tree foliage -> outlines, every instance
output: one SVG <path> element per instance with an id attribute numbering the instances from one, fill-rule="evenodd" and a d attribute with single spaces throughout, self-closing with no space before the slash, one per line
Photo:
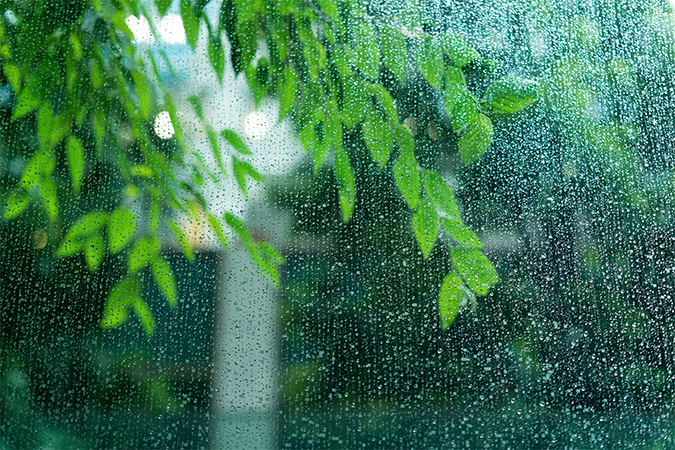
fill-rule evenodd
<path id="1" fill-rule="evenodd" d="M 150 334 L 153 328 L 151 315 L 137 288 L 140 274 L 149 270 L 170 305 L 175 304 L 175 287 L 170 267 L 159 254 L 163 234 L 171 234 L 190 260 L 194 249 L 176 220 L 180 215 L 196 222 L 204 211 L 213 230 L 226 246 L 225 226 L 243 239 L 259 267 L 278 285 L 278 265 L 284 260 L 270 245 L 253 240 L 241 219 L 230 213 L 221 218 L 210 213 L 202 192 L 203 179 L 226 176 L 223 143 L 242 155 L 251 154 L 243 140 L 232 130 L 215 131 L 203 116 L 199 97 L 189 99 L 209 139 L 219 174 L 208 168 L 199 154 L 185 142 L 175 100 L 160 80 L 156 53 L 141 54 L 126 21 L 131 16 L 153 22 L 155 8 L 161 17 L 169 11 L 170 1 L 143 2 L 63 0 L 52 6 L 44 2 L 4 2 L 0 33 L 3 81 L 9 90 L 2 117 L 4 159 L 17 161 L 19 167 L 2 182 L 3 218 L 10 221 L 31 210 L 46 232 L 58 258 L 82 254 L 92 272 L 107 258 L 126 259 L 127 273 L 108 294 L 102 327 L 121 325 L 132 309 Z M 223 0 L 217 21 L 206 14 L 207 1 L 181 0 L 179 7 L 187 41 L 193 49 L 205 38 L 209 61 L 221 81 L 227 58 L 237 74 L 244 76 L 257 104 L 265 95 L 279 98 L 281 119 L 289 116 L 312 161 L 315 174 L 325 165 L 333 168 L 344 223 L 354 215 L 358 197 L 370 191 L 356 176 L 355 165 L 369 165 L 390 175 L 408 208 L 421 254 L 428 258 L 443 235 L 454 241 L 452 285 L 471 295 L 485 295 L 498 278 L 474 233 L 464 223 L 450 183 L 439 174 L 439 159 L 451 148 L 467 166 L 478 161 L 493 141 L 492 116 L 517 113 L 539 98 L 537 82 L 515 78 L 493 79 L 494 62 L 484 59 L 461 38 L 451 33 L 434 33 L 417 2 L 401 2 L 386 18 L 359 1 Z M 233 175 L 244 195 L 248 179 L 263 180 L 252 165 L 233 154 Z M 153 120 L 162 109 L 169 114 L 176 138 L 162 141 L 153 131 Z M 448 300 L 447 282 L 440 293 L 441 324 L 449 325 L 462 303 Z M 371 160 L 358 161 L 355 146 L 365 146 Z M 467 80 L 477 80 L 482 89 L 470 89 Z"/>

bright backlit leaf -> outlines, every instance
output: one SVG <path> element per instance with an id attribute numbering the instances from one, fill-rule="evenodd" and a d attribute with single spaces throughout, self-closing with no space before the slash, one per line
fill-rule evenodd
<path id="1" fill-rule="evenodd" d="M 363 125 L 363 136 L 367 147 L 374 162 L 376 162 L 380 169 L 384 168 L 389 159 L 393 143 L 393 137 L 389 125 L 377 113 L 369 116 Z"/>
<path id="2" fill-rule="evenodd" d="M 446 276 L 441 284 L 439 296 L 439 307 L 441 328 L 446 331 L 453 323 L 459 311 L 465 286 L 461 278 L 457 273 L 453 271 Z"/>
<path id="3" fill-rule="evenodd" d="M 418 44 L 416 55 L 417 55 L 417 65 L 422 75 L 432 87 L 437 90 L 441 90 L 444 74 L 444 68 L 443 57 L 440 46 L 436 39 L 428 38 L 423 38 Z"/>
<path id="4" fill-rule="evenodd" d="M 76 194 L 79 194 L 84 176 L 85 153 L 81 142 L 76 136 L 70 136 L 67 141 L 66 146 L 66 152 L 67 158 L 73 190 Z"/>
<path id="5" fill-rule="evenodd" d="M 440 227 L 439 222 L 439 217 L 435 207 L 429 198 L 425 196 L 421 198 L 417 209 L 413 214 L 412 222 L 413 230 L 423 256 L 426 260 L 430 256 L 436 242 Z"/>
<path id="6" fill-rule="evenodd" d="M 131 248 L 128 255 L 128 262 L 129 272 L 133 274 L 144 268 L 149 263 L 156 258 L 160 250 L 160 245 L 159 240 L 155 237 L 144 237 L 136 241 Z"/>
<path id="7" fill-rule="evenodd" d="M 97 270 L 101 263 L 105 254 L 105 243 L 100 233 L 96 232 L 89 237 L 84 244 L 84 252 L 85 260 L 90 271 L 94 272 Z"/>
<path id="8" fill-rule="evenodd" d="M 490 85 L 483 96 L 482 100 L 487 111 L 498 114 L 509 114 L 519 112 L 534 102 L 539 98 L 539 84 L 535 81 L 514 77 L 506 77 Z"/>
<path id="9" fill-rule="evenodd" d="M 479 250 L 457 247 L 452 250 L 452 261 L 457 270 L 471 290 L 478 295 L 483 296 L 487 295 L 491 287 L 499 281 L 498 275 L 494 267 L 487 257 Z"/>
<path id="10" fill-rule="evenodd" d="M 252 155 L 252 154 L 248 147 L 239 135 L 235 131 L 228 129 L 221 131 L 222 137 L 239 153 L 243 155 Z"/>
<path id="11" fill-rule="evenodd" d="M 445 180 L 437 173 L 433 171 L 425 170 L 422 173 L 422 178 L 427 194 L 438 208 L 450 218 L 462 220 L 460 219 L 459 209 L 452 191 Z"/>
<path id="12" fill-rule="evenodd" d="M 469 121 L 467 126 L 461 135 L 458 145 L 460 156 L 464 164 L 468 165 L 478 160 L 486 151 L 492 143 L 494 133 L 492 123 L 487 116 L 480 114 L 473 120 Z"/>
<path id="13" fill-rule="evenodd" d="M 455 65 L 456 67 L 461 68 L 470 62 L 479 58 L 478 53 L 466 43 L 463 39 L 456 35 L 451 33 L 447 33 L 440 38 L 440 42 L 445 53 Z"/>
<path id="14" fill-rule="evenodd" d="M 175 279 L 173 272 L 167 261 L 160 256 L 159 256 L 152 260 L 151 267 L 154 280 L 170 307 L 174 309 L 177 305 L 177 291 Z"/>
<path id="15" fill-rule="evenodd" d="M 334 171 L 338 184 L 338 193 L 343 222 L 348 222 L 352 215 L 356 202 L 356 189 L 354 172 L 349 161 L 349 157 L 342 147 L 334 149 L 335 153 Z"/>
<path id="16" fill-rule="evenodd" d="M 381 52 L 382 62 L 394 75 L 400 81 L 405 81 L 408 59 L 408 55 L 406 43 L 402 34 L 395 28 L 389 25 L 383 25 L 380 29 L 379 39 Z"/>
<path id="17" fill-rule="evenodd" d="M 8 220 L 16 217 L 26 210 L 30 203 L 30 199 L 27 193 L 21 188 L 17 188 L 10 193 L 7 197 L 5 201 L 5 207 L 3 215 L 4 219 Z"/>
<path id="18" fill-rule="evenodd" d="M 110 215 L 110 222 L 108 228 L 108 241 L 110 252 L 114 254 L 120 251 L 128 244 L 136 230 L 136 219 L 133 213 L 126 207 L 119 207 Z"/>

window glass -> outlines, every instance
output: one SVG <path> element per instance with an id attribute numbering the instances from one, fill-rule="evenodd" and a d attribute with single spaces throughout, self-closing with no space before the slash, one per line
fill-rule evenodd
<path id="1" fill-rule="evenodd" d="M 675 389 L 673 336 L 673 172 L 675 25 L 672 6 L 664 1 L 581 0 L 541 1 L 168 0 L 27 2 L 8 0 L 0 9 L 0 448 L 672 448 Z"/>

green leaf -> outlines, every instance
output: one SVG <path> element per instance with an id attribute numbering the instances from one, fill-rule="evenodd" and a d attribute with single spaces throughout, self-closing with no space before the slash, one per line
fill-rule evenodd
<path id="1" fill-rule="evenodd" d="M 29 85 L 25 87 L 18 95 L 13 111 L 12 120 L 18 119 L 27 115 L 34 110 L 37 109 L 41 102 L 35 93 L 33 87 Z"/>
<path id="2" fill-rule="evenodd" d="M 539 98 L 539 84 L 535 81 L 514 77 L 506 77 L 490 85 L 487 89 L 482 99 L 486 111 L 498 114 L 509 114 L 519 112 L 534 102 Z"/>
<path id="3" fill-rule="evenodd" d="M 364 85 L 360 82 L 356 80 L 344 80 L 344 99 L 341 113 L 343 121 L 347 128 L 351 129 L 358 125 L 364 117 L 364 112 L 373 110 L 367 98 Z"/>
<path id="4" fill-rule="evenodd" d="M 128 308 L 140 295 L 140 283 L 137 277 L 131 276 L 123 279 L 115 285 L 107 297 L 104 313 L 99 326 L 105 329 L 109 329 L 122 325 L 128 317 Z"/>
<path id="5" fill-rule="evenodd" d="M 254 247 L 249 248 L 255 261 L 262 273 L 268 276 L 276 288 L 280 288 L 280 277 L 278 269 L 278 265 L 285 263 L 285 258 L 273 247 L 269 243 L 261 242 Z"/>
<path id="6" fill-rule="evenodd" d="M 174 275 L 168 263 L 161 256 L 157 256 L 152 262 L 151 267 L 154 280 L 160 290 L 171 308 L 175 308 L 177 305 L 177 290 Z"/>
<path id="7" fill-rule="evenodd" d="M 84 245 L 84 252 L 85 260 L 90 271 L 95 272 L 102 262 L 105 252 L 105 243 L 100 233 L 96 232 L 89 237 Z"/>
<path id="8" fill-rule="evenodd" d="M 465 286 L 459 275 L 454 271 L 445 276 L 440 289 L 439 298 L 440 321 L 442 330 L 447 330 L 453 323 L 459 311 Z"/>
<path id="9" fill-rule="evenodd" d="M 279 79 L 280 85 L 278 89 L 280 93 L 279 98 L 280 102 L 279 121 L 281 121 L 292 109 L 296 95 L 296 91 L 298 88 L 296 71 L 291 65 L 286 65 L 283 70 L 283 79 Z"/>
<path id="10" fill-rule="evenodd" d="M 42 180 L 40 187 L 40 195 L 42 199 L 44 208 L 51 222 L 54 222 L 58 217 L 59 206 L 56 185 L 52 178 L 46 178 Z"/>
<path id="11" fill-rule="evenodd" d="M 478 250 L 455 247 L 452 252 L 452 260 L 457 270 L 461 275 L 470 289 L 478 295 L 483 296 L 487 295 L 490 288 L 500 280 L 495 269 L 487 257 Z"/>
<path id="12" fill-rule="evenodd" d="M 216 234 L 220 242 L 223 249 L 226 250 L 229 246 L 226 237 L 219 220 L 213 215 L 209 214 L 208 217 L 209 222 L 213 230 Z"/>
<path id="13" fill-rule="evenodd" d="M 21 187 L 28 190 L 38 185 L 44 175 L 51 175 L 56 165 L 56 159 L 52 150 L 46 148 L 38 151 L 30 158 L 25 167 L 20 181 Z"/>
<path id="14" fill-rule="evenodd" d="M 160 15 L 164 16 L 169 8 L 172 4 L 174 0 L 155 0 L 155 4 Z"/>
<path id="15" fill-rule="evenodd" d="M 249 64 L 252 60 L 257 50 L 258 28 L 255 20 L 238 20 L 236 26 L 236 34 L 234 38 L 228 33 L 231 43 L 231 58 L 234 69 L 237 74 L 243 71 Z"/>
<path id="16" fill-rule="evenodd" d="M 329 19 L 336 22 L 339 21 L 338 8 L 336 2 L 332 0 L 316 0 L 316 1 L 322 13 L 326 15 Z"/>
<path id="17" fill-rule="evenodd" d="M 74 136 L 70 136 L 67 141 L 66 146 L 66 154 L 74 193 L 79 194 L 84 174 L 85 153 L 82 145 L 79 139 Z"/>
<path id="18" fill-rule="evenodd" d="M 480 58 L 479 54 L 464 41 L 463 39 L 456 35 L 449 33 L 440 38 L 441 45 L 445 53 L 455 65 L 456 67 L 461 68 L 473 60 Z"/>
<path id="19" fill-rule="evenodd" d="M 172 232 L 177 242 L 181 248 L 184 254 L 189 261 L 194 261 L 194 253 L 189 241 L 186 236 L 180 228 L 174 222 L 170 221 L 169 224 Z"/>
<path id="20" fill-rule="evenodd" d="M 312 36 L 312 40 L 306 43 L 303 50 L 303 56 L 311 81 L 317 83 L 319 80 L 320 73 L 325 70 L 327 63 L 325 47 Z"/>
<path id="21" fill-rule="evenodd" d="M 152 178 L 154 173 L 152 169 L 149 166 L 145 165 L 136 165 L 131 167 L 130 172 L 132 176 L 143 178 Z"/>
<path id="22" fill-rule="evenodd" d="M 385 87 L 377 83 L 369 85 L 371 93 L 372 92 L 385 113 L 387 119 L 393 124 L 398 123 L 398 113 L 393 99 L 390 94 Z"/>
<path id="23" fill-rule="evenodd" d="M 464 164 L 468 165 L 478 160 L 485 152 L 489 147 L 492 142 L 494 133 L 492 123 L 489 118 L 481 114 L 476 119 L 469 122 L 467 127 L 461 136 L 458 145 L 460 156 Z"/>
<path id="24" fill-rule="evenodd" d="M 258 73 L 257 67 L 251 64 L 246 66 L 245 71 L 245 77 L 249 90 L 254 98 L 254 102 L 257 108 L 259 106 L 266 92 L 266 88 L 265 84 L 261 83 L 257 75 Z M 260 64 L 261 60 L 257 62 Z"/>
<path id="25" fill-rule="evenodd" d="M 338 184 L 338 193 L 343 222 L 348 222 L 353 212 L 356 201 L 356 190 L 354 173 L 349 161 L 348 155 L 342 146 L 334 149 L 335 156 L 334 167 L 334 171 Z"/>
<path id="26" fill-rule="evenodd" d="M 3 64 L 3 71 L 5 76 L 13 89 L 14 93 L 18 93 L 21 87 L 21 73 L 20 68 L 13 64 Z"/>
<path id="27" fill-rule="evenodd" d="M 136 219 L 132 212 L 127 207 L 118 207 L 111 215 L 108 230 L 108 241 L 110 252 L 114 254 L 120 251 L 128 244 L 136 230 Z"/>
<path id="28" fill-rule="evenodd" d="M 355 45 L 354 54 L 352 62 L 364 77 L 374 80 L 379 79 L 380 63 L 380 58 L 379 47 L 375 33 L 371 26 L 365 23 L 360 23 L 356 28 L 354 41 Z"/>
<path id="29" fill-rule="evenodd" d="M 194 95 L 188 97 L 188 101 L 189 101 L 198 117 L 203 121 L 204 121 L 204 116 L 201 101 L 198 96 Z"/>
<path id="30" fill-rule="evenodd" d="M 401 124 L 397 124 L 391 128 L 396 142 L 400 150 L 402 155 L 405 154 L 413 160 L 415 160 L 415 156 L 414 152 L 415 146 L 414 138 L 406 128 L 406 127 Z"/>
<path id="31" fill-rule="evenodd" d="M 150 308 L 140 295 L 134 297 L 133 305 L 134 311 L 136 315 L 141 323 L 146 334 L 149 337 L 153 335 L 155 328 L 155 321 Z"/>
<path id="32" fill-rule="evenodd" d="M 72 120 L 64 114 L 53 116 L 50 142 L 48 147 L 52 148 L 62 140 L 65 136 L 71 132 Z M 88 111 L 84 106 L 80 109 L 78 121 L 78 126 L 81 124 Z"/>
<path id="33" fill-rule="evenodd" d="M 475 97 L 463 87 L 457 95 L 453 104 L 453 109 L 448 111 L 453 129 L 457 134 L 462 135 L 470 122 L 478 120 L 480 113 L 476 105 Z M 449 104 L 448 97 L 447 95 L 445 104 Z"/>
<path id="34" fill-rule="evenodd" d="M 217 76 L 220 83 L 222 83 L 225 69 L 225 55 L 219 33 L 214 35 L 209 24 L 209 29 L 208 54 L 211 65 Z M 206 20 L 207 25 L 210 23 Z"/>
<path id="35" fill-rule="evenodd" d="M 443 58 L 440 46 L 436 39 L 427 38 L 425 37 L 419 42 L 416 53 L 417 57 L 417 65 L 422 75 L 432 87 L 439 91 L 441 90 L 444 73 L 444 67 Z"/>
<path id="36" fill-rule="evenodd" d="M 187 42 L 191 47 L 194 50 L 199 37 L 200 25 L 199 17 L 194 14 L 190 0 L 180 0 L 181 16 Z"/>
<path id="37" fill-rule="evenodd" d="M 412 158 L 401 155 L 394 165 L 393 172 L 394 180 L 399 191 L 402 195 L 409 208 L 413 210 L 416 209 L 419 203 L 420 183 L 420 179 L 418 171 L 418 167 L 416 161 Z"/>
<path id="38" fill-rule="evenodd" d="M 315 109 L 311 115 L 304 121 L 304 125 L 299 135 L 301 141 L 305 147 L 311 154 L 313 165 L 313 171 L 315 176 L 329 155 L 331 145 L 330 140 L 331 136 L 327 136 L 332 132 L 336 132 L 338 130 L 326 128 L 334 125 L 327 125 L 324 121 L 325 113 L 320 109 Z M 336 117 L 330 118 L 328 118 L 334 120 Z M 323 139 L 319 139 L 320 135 Z"/>
<path id="39" fill-rule="evenodd" d="M 389 25 L 385 25 L 380 28 L 380 45 L 382 60 L 384 64 L 394 75 L 399 81 L 404 82 L 406 73 L 408 56 L 406 43 L 402 34 L 395 28 Z"/>
<path id="40" fill-rule="evenodd" d="M 48 103 L 44 103 L 38 108 L 37 117 L 37 123 L 39 143 L 39 148 L 42 150 L 50 149 L 53 122 L 52 111 Z"/>
<path id="41" fill-rule="evenodd" d="M 225 219 L 227 223 L 238 236 L 247 244 L 252 244 L 253 241 L 243 221 L 229 212 L 225 213 Z"/>
<path id="42" fill-rule="evenodd" d="M 78 236 L 82 237 L 87 236 L 101 229 L 108 221 L 108 217 L 106 213 L 99 211 L 93 211 L 79 218 L 71 227 L 65 236 Z"/>
<path id="43" fill-rule="evenodd" d="M 145 237 L 137 240 L 132 247 L 129 253 L 128 258 L 129 272 L 133 274 L 144 268 L 150 262 L 156 258 L 160 250 L 160 244 L 158 238 L 154 237 Z"/>
<path id="44" fill-rule="evenodd" d="M 27 193 L 22 188 L 17 188 L 10 192 L 5 202 L 5 208 L 3 216 L 5 220 L 12 219 L 18 216 L 26 210 L 30 203 L 30 199 Z"/>
<path id="45" fill-rule="evenodd" d="M 66 257 L 74 255 L 81 251 L 87 238 L 91 235 L 95 233 L 108 222 L 108 217 L 106 213 L 98 211 L 93 211 L 79 218 L 71 227 L 66 234 L 60 246 L 56 252 L 56 257 Z"/>
<path id="46" fill-rule="evenodd" d="M 238 152 L 243 155 L 252 155 L 251 151 L 250 151 L 245 143 L 238 134 L 234 130 L 226 129 L 221 132 L 222 137 Z"/>
<path id="47" fill-rule="evenodd" d="M 233 156 L 233 172 L 238 185 L 240 189 L 245 196 L 247 195 L 247 189 L 246 182 L 249 177 L 259 182 L 263 182 L 264 178 L 253 168 L 251 164 L 245 161 L 240 160 Z"/>
<path id="48" fill-rule="evenodd" d="M 445 230 L 446 230 L 450 237 L 454 239 L 459 245 L 469 248 L 481 249 L 483 245 L 478 236 L 459 219 L 442 217 L 441 221 Z"/>
<path id="49" fill-rule="evenodd" d="M 57 250 L 55 254 L 56 257 L 67 257 L 72 256 L 80 252 L 83 248 L 85 241 L 83 237 L 79 236 L 66 236 Z"/>
<path id="50" fill-rule="evenodd" d="M 381 171 L 384 167 L 389 159 L 393 143 L 393 137 L 390 128 L 386 122 L 381 118 L 379 114 L 371 114 L 364 123 L 362 128 L 364 140 L 372 158 L 378 165 Z"/>
<path id="51" fill-rule="evenodd" d="M 326 102 L 324 117 L 324 141 L 326 145 L 335 148 L 343 146 L 343 133 L 342 122 L 336 102 L 330 100 Z"/>
<path id="52" fill-rule="evenodd" d="M 430 256 L 436 241 L 439 231 L 439 219 L 437 211 L 431 201 L 428 197 L 422 197 L 417 209 L 413 214 L 412 223 L 414 233 L 423 255 L 426 260 Z"/>
<path id="53" fill-rule="evenodd" d="M 438 208 L 450 217 L 461 220 L 459 209 L 452 191 L 443 178 L 437 173 L 433 171 L 425 170 L 422 173 L 422 180 L 423 180 L 426 192 Z"/>
<path id="54" fill-rule="evenodd" d="M 152 98 L 148 83 L 147 76 L 139 70 L 134 70 L 132 74 L 135 89 L 138 100 L 140 116 L 147 120 L 150 116 L 153 106 Z"/>
<path id="55" fill-rule="evenodd" d="M 206 130 L 213 156 L 217 163 L 221 171 L 221 174 L 225 175 L 227 172 L 227 167 L 226 167 L 222 157 L 220 148 L 216 134 L 209 124 L 207 125 Z"/>

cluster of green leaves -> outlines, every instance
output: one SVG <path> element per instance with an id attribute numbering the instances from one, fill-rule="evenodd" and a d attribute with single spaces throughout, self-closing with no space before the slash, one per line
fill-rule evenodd
<path id="1" fill-rule="evenodd" d="M 332 164 L 336 176 L 343 221 L 351 219 L 359 192 L 368 189 L 357 185 L 354 150 L 347 144 L 347 136 L 358 136 L 378 169 L 389 171 L 411 212 L 413 228 L 422 254 L 428 259 L 443 229 L 457 244 L 452 258 L 456 270 L 449 274 L 439 296 L 442 327 L 449 327 L 467 295 L 485 295 L 498 278 L 493 267 L 481 251 L 480 239 L 464 224 L 451 189 L 439 172 L 419 165 L 415 135 L 404 124 L 398 96 L 414 80 L 423 79 L 443 101 L 463 164 L 472 164 L 484 154 L 493 140 L 493 127 L 489 116 L 518 112 L 538 98 L 538 84 L 510 77 L 493 83 L 480 99 L 466 87 L 465 67 L 490 66 L 464 40 L 451 33 L 435 36 L 423 32 L 424 12 L 416 2 L 406 3 L 391 21 L 372 16 L 360 2 L 224 0 L 216 26 L 204 12 L 208 1 L 180 0 L 180 10 L 188 45 L 195 48 L 204 29 L 210 63 L 221 81 L 225 66 L 223 33 L 230 42 L 230 59 L 236 73 L 243 73 L 257 103 L 267 94 L 280 100 L 280 119 L 290 116 L 313 161 L 315 173 L 325 164 Z M 76 198 L 87 190 L 87 175 L 98 164 L 111 165 L 124 183 L 116 205 L 108 210 L 90 211 L 73 220 L 56 255 L 66 257 L 82 252 L 90 268 L 95 271 L 106 254 L 117 255 L 127 246 L 128 274 L 110 293 L 102 325 L 111 327 L 122 322 L 132 304 L 149 332 L 152 328 L 134 288 L 139 272 L 148 266 L 171 304 L 174 300 L 171 272 L 159 256 L 160 230 L 171 232 L 190 260 L 193 251 L 181 228 L 172 221 L 179 212 L 195 222 L 208 207 L 200 192 L 204 178 L 219 179 L 199 155 L 185 144 L 172 95 L 157 82 L 159 63 L 170 65 L 168 58 L 158 62 L 154 53 L 148 54 L 149 65 L 140 57 L 125 21 L 129 16 L 146 17 L 154 33 L 152 18 L 143 3 L 104 0 L 90 4 L 78 1 L 55 8 L 30 8 L 19 2 L 7 5 L 0 35 L 3 72 L 16 97 L 11 120 L 36 121 L 37 138 L 19 181 L 5 194 L 4 218 L 11 219 L 25 211 L 33 200 L 40 200 L 50 221 L 59 220 L 59 206 L 65 196 Z M 220 172 L 227 168 L 220 149 L 221 138 L 239 153 L 231 157 L 235 180 L 245 195 L 248 179 L 262 181 L 262 177 L 244 157 L 251 154 L 241 139 L 229 129 L 218 134 L 204 118 L 198 98 L 189 99 L 204 127 Z M 269 246 L 253 241 L 233 216 L 226 223 L 244 240 L 262 269 L 278 284 L 276 267 L 283 259 Z M 175 129 L 176 149 L 152 137 L 151 122 L 161 104 L 168 111 Z M 66 161 L 71 188 L 66 194 L 54 174 L 60 160 Z M 226 246 L 221 220 L 206 212 L 209 224 Z M 161 17 L 167 13 L 172 1 L 156 0 L 155 5 Z M 177 174 L 192 169 L 191 181 L 181 181 Z M 108 247 L 99 231 L 108 224 Z"/>
<path id="2" fill-rule="evenodd" d="M 476 161 L 486 152 L 493 138 L 492 122 L 487 114 L 503 115 L 520 111 L 539 98 L 537 82 L 512 78 L 500 80 L 490 86 L 480 100 L 468 89 L 463 69 L 468 65 L 490 65 L 461 38 L 451 33 L 433 37 L 423 31 L 424 15 L 419 4 L 408 2 L 394 17 L 386 20 L 372 16 L 360 2 L 309 1 L 289 0 L 278 2 L 225 0 L 222 7 L 218 29 L 224 29 L 232 46 L 231 61 L 236 72 L 243 72 L 257 101 L 266 93 L 278 97 L 280 102 L 279 120 L 290 115 L 301 139 L 312 159 L 315 174 L 325 164 L 331 164 L 336 178 L 343 221 L 347 222 L 353 214 L 358 195 L 367 195 L 367 186 L 358 187 L 354 169 L 355 153 L 348 143 L 347 135 L 360 137 L 376 167 L 391 172 L 400 193 L 411 211 L 414 232 L 424 257 L 429 257 L 443 229 L 457 244 L 452 254 L 454 267 L 441 288 L 439 299 L 442 328 L 449 327 L 463 303 L 476 295 L 485 295 L 498 278 L 494 268 L 482 252 L 480 240 L 464 223 L 451 188 L 438 171 L 422 168 L 416 155 L 416 140 L 401 114 L 400 92 L 422 77 L 443 100 L 454 132 L 459 138 L 457 147 L 462 161 L 466 166 Z M 266 43 L 267 52 L 258 52 L 262 42 Z"/>
<path id="3" fill-rule="evenodd" d="M 177 116 L 176 101 L 160 81 L 161 64 L 173 69 L 165 53 L 152 53 L 143 58 L 134 42 L 134 37 L 126 22 L 130 16 L 150 16 L 143 2 L 87 1 L 74 0 L 59 2 L 3 2 L 0 23 L 0 60 L 3 83 L 11 89 L 10 114 L 3 118 L 4 135 L 2 153 L 3 160 L 22 161 L 21 174 L 7 178 L 0 189 L 3 220 L 12 220 L 29 211 L 37 213 L 35 227 L 49 228 L 49 238 L 56 248 L 55 257 L 70 257 L 82 253 L 90 270 L 96 271 L 106 258 L 126 260 L 126 274 L 108 294 L 101 324 L 104 328 L 118 326 L 126 320 L 129 310 L 133 309 L 149 335 L 154 327 L 151 311 L 140 295 L 141 281 L 149 271 L 170 307 L 176 304 L 176 286 L 171 268 L 160 252 L 163 236 L 171 234 L 189 260 L 193 259 L 193 245 L 175 219 L 185 217 L 191 222 L 199 221 L 204 215 L 223 246 L 227 246 L 224 219 L 210 214 L 201 190 L 206 175 L 216 181 L 227 173 L 218 139 L 208 123 L 204 122 L 221 174 L 210 170 L 197 152 L 186 144 Z M 248 244 L 255 257 L 273 280 L 278 280 L 276 268 L 281 258 L 269 245 L 252 241 Z M 263 180 L 246 160 L 233 156 L 234 173 L 241 190 L 245 193 L 248 179 Z M 160 140 L 153 131 L 153 120 L 161 110 L 167 111 L 175 131 L 175 140 Z M 183 18 L 188 38 L 194 46 L 196 11 L 204 7 L 183 2 Z M 233 131 L 224 130 L 221 138 L 241 154 L 251 155 L 245 144 Z M 220 75 L 225 69 L 217 60 L 225 61 L 222 47 L 210 53 Z M 171 2 L 157 1 L 157 7 L 164 13 Z M 102 172 L 109 180 L 101 180 Z"/>

